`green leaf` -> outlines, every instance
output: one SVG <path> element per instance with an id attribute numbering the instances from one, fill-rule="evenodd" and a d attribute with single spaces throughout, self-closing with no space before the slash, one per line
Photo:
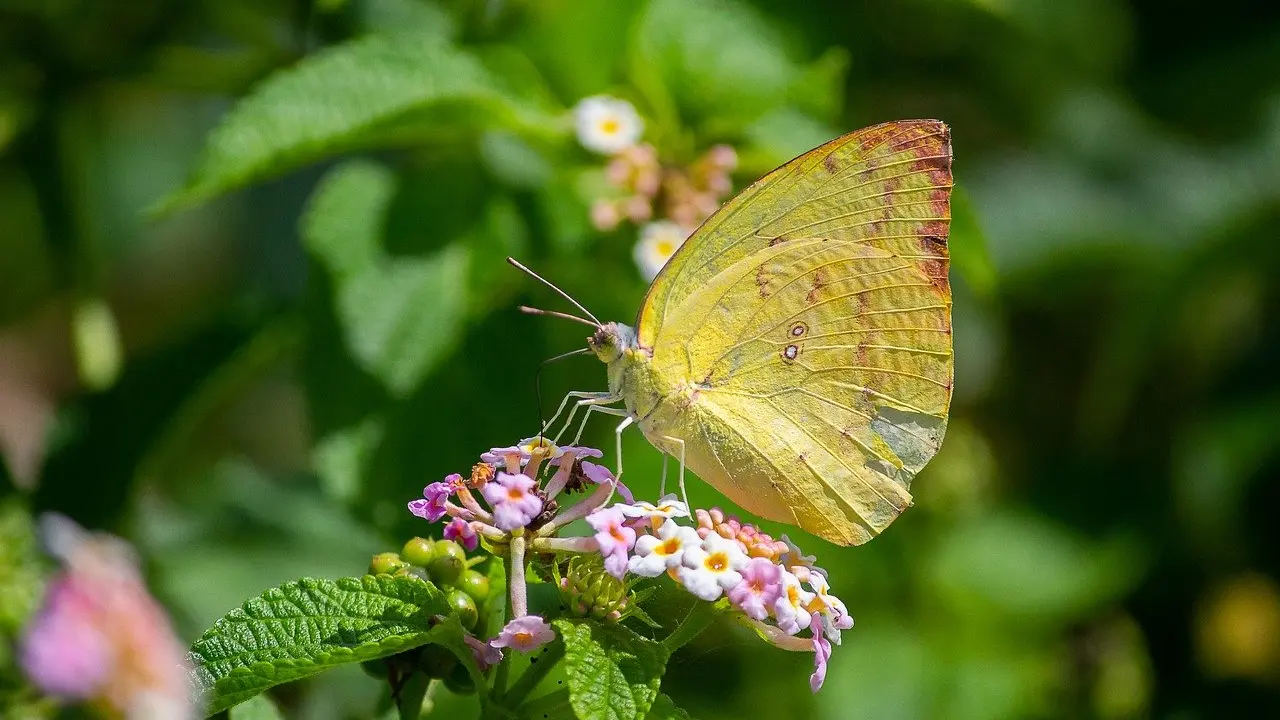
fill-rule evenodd
<path id="1" fill-rule="evenodd" d="M 466 305 L 466 280 L 470 254 L 466 245 L 456 243 L 429 257 L 389 259 L 341 284 L 337 294 L 337 311 L 352 355 L 363 368 L 379 379 L 394 396 L 403 397 L 411 393 L 437 362 L 447 356 L 461 331 Z"/>
<path id="2" fill-rule="evenodd" d="M 301 237 L 310 254 L 327 269 L 337 282 L 376 266 L 382 255 L 382 239 L 386 213 L 395 195 L 397 184 L 394 174 L 384 166 L 369 161 L 355 160 L 338 166 L 324 176 L 311 196 L 301 222 Z"/>
<path id="3" fill-rule="evenodd" d="M 639 20 L 635 36 L 635 54 L 631 67 L 656 70 L 682 110 L 690 117 L 701 120 L 749 121 L 777 105 L 800 76 L 801 69 L 787 57 L 784 39 L 750 6 L 728 1 L 697 3 L 680 0 L 654 0 Z M 641 87 L 653 84 L 646 80 Z"/>
<path id="4" fill-rule="evenodd" d="M 210 135 L 201 160 L 185 188 L 162 203 L 161 209 L 194 203 L 343 151 L 378 145 L 377 128 L 446 101 L 501 101 L 501 96 L 491 76 L 474 57 L 442 41 L 402 36 L 373 35 L 325 50 L 301 61 L 296 67 L 275 73 L 239 102 Z"/>
<path id="5" fill-rule="evenodd" d="M 229 720 L 284 720 L 283 716 L 272 700 L 266 694 L 260 694 L 231 709 L 229 713 Z"/>
<path id="6" fill-rule="evenodd" d="M 646 716 L 646 720 L 690 720 L 690 716 L 682 709 L 676 706 L 670 698 L 664 694 L 659 694 L 655 700 L 651 708 Z"/>
<path id="7" fill-rule="evenodd" d="M 989 299 L 994 295 L 997 283 L 997 273 L 988 251 L 986 238 L 983 232 L 975 209 L 966 192 L 956 186 L 952 192 L 952 217 L 950 239 L 948 243 L 952 261 L 958 274 L 964 279 L 979 297 Z"/>
<path id="8" fill-rule="evenodd" d="M 461 644 L 461 630 L 457 622 L 442 622 L 436 616 L 449 614 L 449 606 L 440 590 L 417 578 L 368 576 L 334 581 L 305 578 L 268 591 L 221 618 L 193 644 L 191 651 L 195 679 L 204 693 L 210 715 L 251 698 L 273 686 L 315 674 L 338 665 L 385 657 L 434 641 L 454 647 Z"/>
<path id="9" fill-rule="evenodd" d="M 614 624 L 603 625 L 584 620 L 562 620 L 553 622 L 563 639 L 566 650 L 566 663 L 571 705 L 580 720 L 639 720 L 645 717 L 655 700 L 668 657 L 668 652 L 662 645 L 644 638 L 624 627 Z"/>
<path id="10" fill-rule="evenodd" d="M 0 504 L 0 598 L 4 598 L 4 602 L 0 602 L 0 636 L 13 633 L 23 626 L 40 601 L 44 583 L 35 528 L 28 510 L 21 503 L 10 500 Z"/>
<path id="11" fill-rule="evenodd" d="M 397 397 L 409 395 L 438 361 L 446 356 L 460 332 L 467 307 L 468 270 L 470 253 L 465 239 L 425 257 L 389 255 L 382 246 L 386 216 L 397 189 L 396 178 L 387 168 L 365 161 L 349 161 L 326 175 L 313 195 L 302 221 L 302 239 L 314 257 L 329 270 L 336 286 L 336 310 L 347 347 L 355 361 Z"/>

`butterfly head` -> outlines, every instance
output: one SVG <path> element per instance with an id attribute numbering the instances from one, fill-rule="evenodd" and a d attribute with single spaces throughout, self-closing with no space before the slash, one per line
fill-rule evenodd
<path id="1" fill-rule="evenodd" d="M 637 346 L 637 337 L 634 329 L 629 326 L 614 322 L 610 322 L 599 327 L 594 334 L 587 339 L 588 347 L 606 364 L 614 363 L 627 349 Z"/>

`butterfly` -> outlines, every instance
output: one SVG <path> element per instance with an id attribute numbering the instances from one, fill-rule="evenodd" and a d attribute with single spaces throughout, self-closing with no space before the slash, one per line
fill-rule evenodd
<path id="1" fill-rule="evenodd" d="M 912 503 L 910 481 L 939 450 L 946 427 L 953 380 L 948 244 L 952 157 L 949 128 L 937 120 L 905 120 L 859 129 L 799 156 L 758 180 L 714 213 L 676 252 L 649 286 L 634 325 L 599 323 L 587 346 L 607 367 L 608 393 L 574 393 L 578 406 L 624 417 L 617 433 L 635 423 L 651 444 L 681 462 L 681 478 L 686 467 L 750 513 L 803 529 L 838 545 L 860 545 L 881 532 Z"/>

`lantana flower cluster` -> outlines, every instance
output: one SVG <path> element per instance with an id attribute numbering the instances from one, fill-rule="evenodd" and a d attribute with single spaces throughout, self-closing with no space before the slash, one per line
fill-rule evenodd
<path id="1" fill-rule="evenodd" d="M 714 145 L 688 165 L 663 164 L 653 144 L 641 142 L 644 124 L 634 106 L 624 100 L 606 96 L 592 96 L 579 102 L 574 111 L 578 140 L 587 149 L 610 157 L 604 173 L 611 190 L 593 201 L 590 213 L 593 226 L 602 231 L 614 230 L 625 220 L 641 225 L 639 240 L 634 250 L 635 260 L 646 278 L 652 279 L 697 226 L 718 209 L 732 191 L 731 173 L 737 168 L 737 154 L 733 147 L 723 144 Z"/>
<path id="2" fill-rule="evenodd" d="M 424 488 L 423 498 L 409 503 L 410 512 L 431 522 L 446 521 L 444 534 L 473 550 L 483 536 L 508 561 L 511 619 L 499 635 L 487 641 L 468 639 L 482 668 L 498 661 L 504 648 L 528 652 L 554 639 L 554 632 L 545 619 L 528 613 L 525 578 L 526 553 L 600 555 L 604 571 L 618 580 L 667 576 L 697 598 L 731 608 L 764 639 L 783 649 L 814 652 L 815 670 L 809 681 L 814 692 L 822 686 L 832 645 L 840 643 L 841 631 L 853 626 L 843 601 L 831 594 L 827 574 L 785 536 L 778 539 L 715 508 L 693 512 L 674 495 L 666 495 L 656 503 L 636 500 L 606 467 L 591 461 L 603 457 L 599 449 L 577 446 L 558 447 L 541 437 L 488 451 L 467 477 L 455 474 Z M 561 537 L 559 532 L 572 521 L 584 519 L 594 533 L 585 537 Z M 585 491 L 588 497 L 574 504 L 560 505 L 564 494 Z M 607 617 L 614 621 L 622 617 L 616 597 Z M 616 494 L 622 501 L 609 504 Z"/>

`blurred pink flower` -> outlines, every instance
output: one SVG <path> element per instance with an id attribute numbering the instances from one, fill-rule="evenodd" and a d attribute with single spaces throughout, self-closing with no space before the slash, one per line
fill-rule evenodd
<path id="1" fill-rule="evenodd" d="M 177 640 L 165 611 L 147 592 L 128 546 L 115 537 L 87 533 L 68 518 L 46 514 L 40 523 L 46 546 L 64 562 L 64 568 L 50 583 L 42 607 L 24 632 L 19 655 L 23 669 L 34 684 L 49 695 L 72 701 L 88 701 L 127 717 L 152 718 L 189 718 L 198 715 L 188 693 L 185 647 Z"/>

